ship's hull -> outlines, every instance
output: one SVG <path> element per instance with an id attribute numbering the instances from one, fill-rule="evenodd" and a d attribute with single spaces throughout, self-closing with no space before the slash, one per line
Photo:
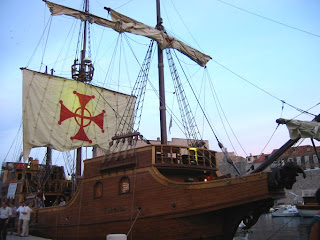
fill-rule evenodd
<path id="1" fill-rule="evenodd" d="M 141 218 L 134 224 L 133 229 L 129 236 L 132 235 L 132 239 L 153 239 L 157 240 L 164 239 L 178 240 L 209 239 L 232 239 L 237 228 L 242 219 L 250 210 L 263 202 L 256 202 L 253 204 L 247 204 L 225 209 L 218 211 L 207 212 L 199 214 L 193 214 L 189 215 L 186 213 L 179 217 L 171 216 L 156 216 L 148 218 Z M 122 221 L 98 222 L 94 221 L 87 223 L 67 225 L 55 225 L 53 221 L 51 224 L 38 225 L 33 231 L 34 234 L 52 239 L 106 239 L 107 234 L 122 233 L 126 234 L 131 226 L 131 220 Z"/>
<path id="2" fill-rule="evenodd" d="M 107 234 L 118 233 L 128 233 L 134 239 L 218 239 L 232 239 L 239 224 L 244 218 L 251 215 L 257 217 L 261 209 L 269 206 L 272 201 L 267 184 L 267 173 L 249 175 L 244 178 L 233 178 L 219 179 L 206 182 L 178 182 L 170 179 L 160 173 L 153 160 L 154 150 L 145 149 L 135 153 L 141 163 L 136 165 L 120 163 L 121 168 L 113 168 L 108 172 L 101 171 L 97 174 L 103 160 L 99 158 L 87 160 L 85 164 L 84 176 L 74 197 L 67 205 L 41 209 L 36 214 L 35 223 L 32 230 L 37 235 L 54 239 L 105 239 Z M 130 179 L 130 191 L 124 194 L 119 192 L 119 183 L 124 177 Z M 102 184 L 103 192 L 100 197 L 95 197 L 94 191 L 96 184 Z M 127 168 L 122 166 L 132 166 Z"/>

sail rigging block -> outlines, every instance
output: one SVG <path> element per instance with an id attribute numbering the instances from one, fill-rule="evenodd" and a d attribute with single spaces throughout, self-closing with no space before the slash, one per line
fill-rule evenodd
<path id="1" fill-rule="evenodd" d="M 304 138 L 313 138 L 319 141 L 320 141 L 320 123 L 315 121 L 307 121 L 293 120 L 279 119 L 276 121 L 280 124 L 286 124 L 289 132 L 290 136 L 291 139 L 295 139 L 299 137 Z"/>
<path id="2" fill-rule="evenodd" d="M 75 149 L 82 146 L 98 146 L 105 150 L 109 149 L 109 141 L 115 133 L 121 118 L 127 117 L 126 124 L 133 126 L 133 110 L 124 116 L 123 115 L 129 100 L 134 101 L 134 97 L 80 82 L 24 69 L 23 72 L 23 134 L 24 156 L 26 160 L 30 152 L 31 148 L 45 146 L 61 151 L 65 151 Z"/>
<path id="3" fill-rule="evenodd" d="M 161 49 L 173 48 L 179 51 L 197 63 L 201 66 L 204 67 L 211 57 L 195 49 L 165 33 L 126 16 L 115 11 L 109 8 L 107 8 L 111 15 L 112 21 L 99 17 L 89 13 L 66 7 L 61 5 L 46 1 L 47 5 L 51 11 L 52 15 L 66 15 L 74 17 L 83 21 L 88 21 L 91 23 L 95 23 L 102 26 L 110 28 L 120 33 L 127 32 L 147 37 L 157 41 Z"/>

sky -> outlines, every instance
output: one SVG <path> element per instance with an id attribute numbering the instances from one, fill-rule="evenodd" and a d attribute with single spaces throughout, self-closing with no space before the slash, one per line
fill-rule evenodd
<path id="1" fill-rule="evenodd" d="M 313 116 L 304 114 L 296 117 L 301 113 L 291 106 L 304 110 L 316 115 L 320 113 L 319 79 L 320 75 L 320 1 L 285 0 L 281 1 L 271 0 L 250 1 L 228 0 L 224 1 L 216 0 L 162 0 L 161 12 L 164 25 L 168 33 L 213 57 L 205 69 L 199 66 L 178 52 L 172 53 L 180 60 L 175 64 L 186 69 L 180 76 L 187 75 L 213 127 L 215 133 L 227 149 L 243 157 L 250 154 L 258 155 L 262 152 L 268 153 L 284 144 L 289 138 L 288 132 L 284 126 L 279 126 L 277 131 L 273 134 L 277 126 L 275 120 L 281 117 L 289 119 L 312 120 Z M 2 70 L 0 88 L 4 90 L 0 96 L 0 110 L 2 114 L 0 128 L 0 161 L 14 161 L 21 148 L 21 137 L 18 133 L 22 122 L 22 74 L 20 68 L 25 67 L 38 71 L 44 71 L 44 66 L 55 69 L 55 75 L 70 77 L 70 67 L 75 56 L 79 33 L 76 21 L 72 17 L 54 16 L 50 24 L 50 13 L 42 0 L 0 0 L 0 28 L 2 29 L 0 51 L 3 55 L 0 61 Z M 113 31 L 92 25 L 90 35 L 91 56 L 95 65 L 94 83 L 126 93 L 130 93 L 149 43 L 148 39 L 128 34 L 120 36 Z M 102 7 L 108 6 L 128 16 L 151 26 L 156 26 L 156 16 L 155 1 L 145 0 L 92 0 L 89 7 L 92 13 L 102 17 L 107 17 L 107 13 Z M 148 139 L 156 139 L 159 135 L 158 111 L 159 107 L 153 87 L 158 88 L 156 54 L 154 54 L 149 84 L 147 88 L 145 107 L 139 131 Z M 203 138 L 209 140 L 211 149 L 219 150 L 210 126 L 205 122 L 196 100 L 188 100 Z M 176 114 L 178 107 L 168 69 L 165 65 L 166 91 L 167 106 Z M 81 0 L 57 0 L 56 3 L 79 9 L 81 5 Z M 184 137 L 176 122 L 169 131 L 169 140 L 173 137 Z M 193 97 L 187 80 L 182 80 L 187 97 Z M 312 144 L 307 138 L 301 145 Z M 170 113 L 167 113 L 167 125 L 169 125 Z M 109 65 L 113 55 L 115 63 Z M 222 106 L 218 111 L 216 105 Z"/>

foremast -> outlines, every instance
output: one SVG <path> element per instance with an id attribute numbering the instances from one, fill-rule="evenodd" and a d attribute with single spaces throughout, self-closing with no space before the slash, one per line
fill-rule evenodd
<path id="1" fill-rule="evenodd" d="M 72 74 L 72 78 L 77 81 L 84 82 L 82 83 L 90 82 L 92 81 L 94 69 L 92 64 L 91 59 L 86 57 L 87 40 L 88 28 L 88 21 L 86 20 L 84 21 L 83 30 L 83 45 L 80 56 L 80 64 L 78 63 L 78 59 L 75 59 L 73 64 L 71 68 Z M 78 149 L 77 147 L 76 168 L 76 182 L 78 183 L 81 176 L 82 154 L 82 149 L 80 146 Z M 89 13 L 89 0 L 84 0 L 84 11 L 85 13 Z"/>

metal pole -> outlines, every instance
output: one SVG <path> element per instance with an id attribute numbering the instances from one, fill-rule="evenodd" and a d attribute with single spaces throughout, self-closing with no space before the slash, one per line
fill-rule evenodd
<path id="1" fill-rule="evenodd" d="M 160 111 L 160 120 L 161 140 L 161 144 L 167 144 L 167 136 L 166 117 L 166 113 L 165 92 L 164 73 L 163 56 L 163 52 L 158 43 L 158 62 L 159 82 L 159 91 Z M 160 0 L 157 0 L 157 26 L 156 28 L 161 31 L 163 30 L 161 15 L 160 10 Z"/>

